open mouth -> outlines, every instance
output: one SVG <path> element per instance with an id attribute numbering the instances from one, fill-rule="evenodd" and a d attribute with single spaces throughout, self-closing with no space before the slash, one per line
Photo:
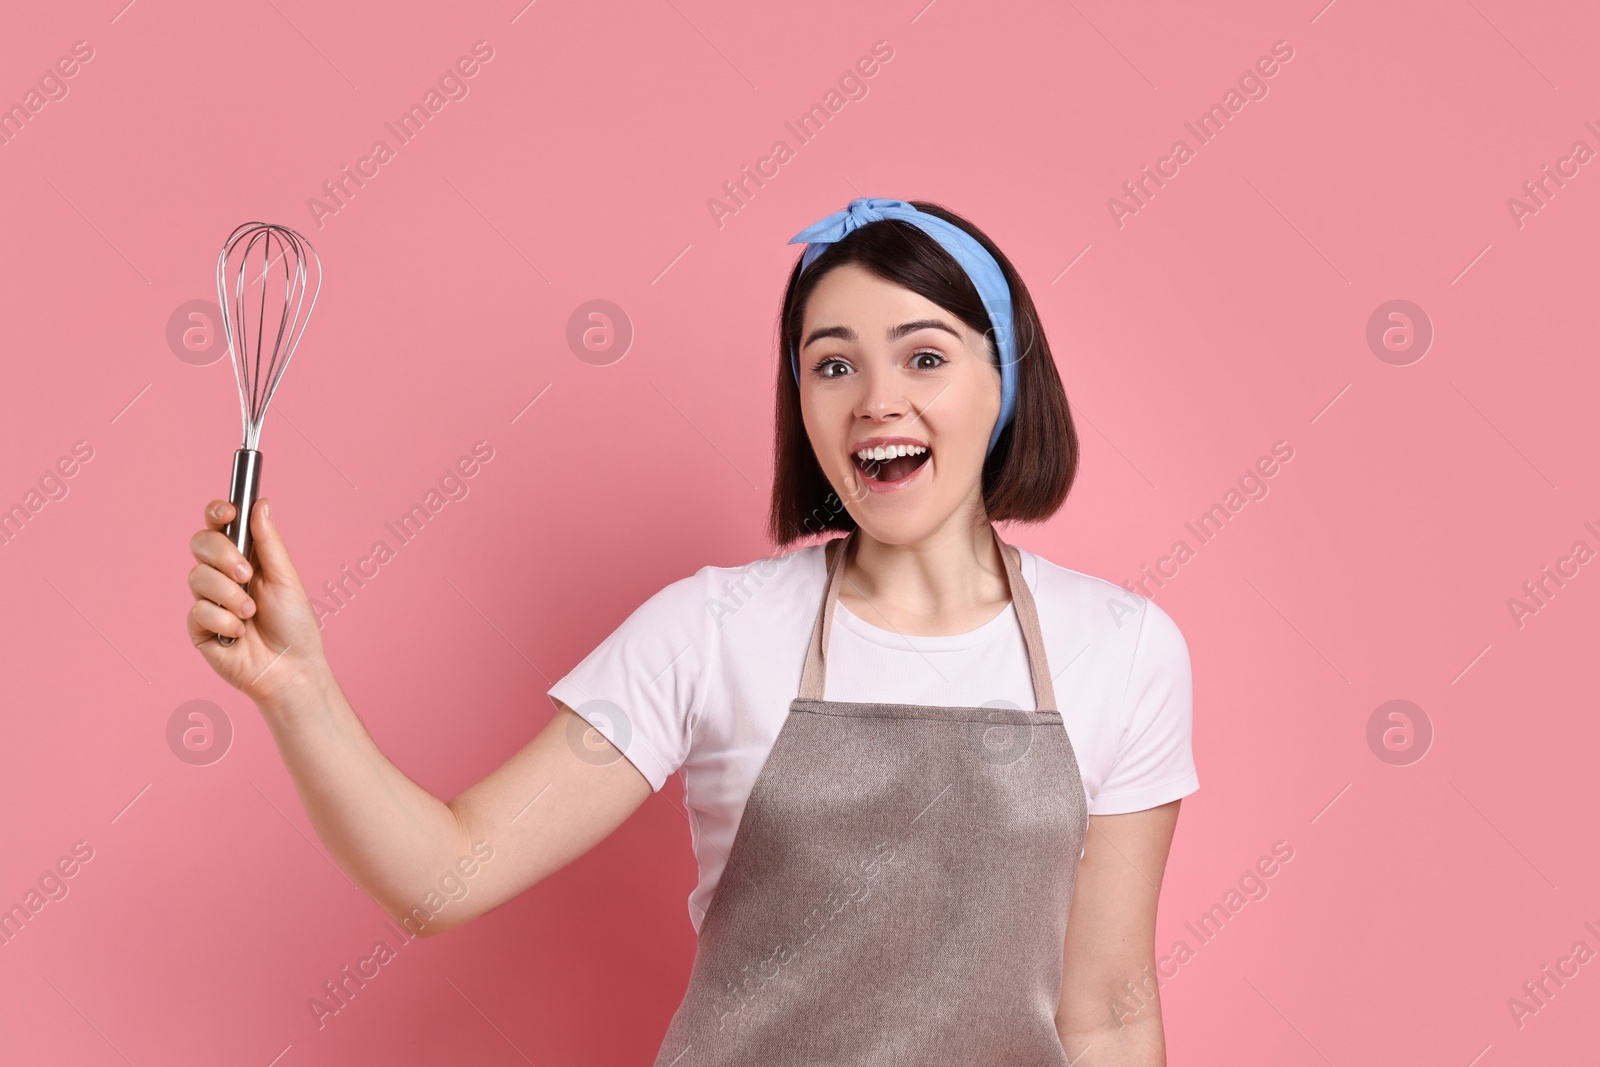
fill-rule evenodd
<path id="1" fill-rule="evenodd" d="M 852 461 L 868 480 L 886 483 L 898 482 L 908 477 L 927 461 L 932 452 L 925 447 L 915 445 L 915 449 L 904 455 L 888 455 L 881 458 L 864 458 L 858 453 L 852 453 Z"/>

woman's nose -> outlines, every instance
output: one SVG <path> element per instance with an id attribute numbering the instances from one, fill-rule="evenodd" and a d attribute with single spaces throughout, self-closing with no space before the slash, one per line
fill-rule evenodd
<path id="1" fill-rule="evenodd" d="M 911 410 L 902 381 L 894 374 L 869 372 L 862 373 L 862 391 L 857 407 L 860 414 L 880 420 L 906 414 Z"/>

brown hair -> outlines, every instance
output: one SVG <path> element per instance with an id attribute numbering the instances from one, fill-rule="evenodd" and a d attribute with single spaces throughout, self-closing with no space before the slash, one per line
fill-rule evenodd
<path id="1" fill-rule="evenodd" d="M 768 537 L 779 546 L 829 530 L 852 530 L 857 526 L 823 473 L 805 430 L 789 352 L 799 346 L 805 306 L 818 281 L 832 269 L 852 262 L 931 301 L 987 337 L 991 361 L 998 362 L 991 321 L 967 273 L 934 238 L 910 223 L 884 218 L 857 228 L 822 252 L 803 274 L 798 259 L 789 279 L 779 321 L 775 430 L 775 470 L 768 524 Z M 990 521 L 1043 522 L 1064 503 L 1076 474 L 1080 447 L 1062 384 L 1030 294 L 1010 262 L 980 230 L 967 220 L 929 201 L 909 201 L 914 207 L 964 229 L 996 259 L 1011 291 L 1019 373 L 1015 411 L 982 467 L 982 500 Z"/>

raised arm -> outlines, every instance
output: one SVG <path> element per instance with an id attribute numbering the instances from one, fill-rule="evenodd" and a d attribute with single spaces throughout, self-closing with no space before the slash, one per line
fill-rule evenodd
<path id="1" fill-rule="evenodd" d="M 314 614 L 264 498 L 251 511 L 258 567 L 253 570 L 222 531 L 235 510 L 227 500 L 213 500 L 206 510 L 207 527 L 190 540 L 196 564 L 188 576 L 195 603 L 186 617 L 190 638 L 215 672 L 258 704 L 314 828 L 336 861 L 375 902 L 414 933 L 429 936 L 462 924 L 519 894 L 588 851 L 633 813 L 652 792 L 646 779 L 612 744 L 559 701 L 552 721 L 504 764 L 449 802 L 437 798 L 408 778 L 377 748 L 335 680 L 325 658 Z M 219 632 L 237 637 L 228 647 L 215 640 Z"/>

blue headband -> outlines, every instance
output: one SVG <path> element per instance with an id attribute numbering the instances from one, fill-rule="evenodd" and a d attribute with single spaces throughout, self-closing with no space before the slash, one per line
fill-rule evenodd
<path id="1" fill-rule="evenodd" d="M 846 208 L 829 215 L 796 234 L 788 243 L 808 243 L 801 262 L 802 272 L 832 244 L 867 223 L 893 218 L 913 224 L 934 238 L 963 268 L 977 291 L 993 327 L 997 343 L 1002 392 L 1001 407 L 990 437 L 987 453 L 991 453 L 1000 434 L 1014 414 L 1017 386 L 1017 359 L 1010 289 L 995 258 L 965 230 L 902 200 L 878 198 L 856 198 Z M 797 384 L 799 380 L 797 352 L 791 345 L 791 365 Z"/>

